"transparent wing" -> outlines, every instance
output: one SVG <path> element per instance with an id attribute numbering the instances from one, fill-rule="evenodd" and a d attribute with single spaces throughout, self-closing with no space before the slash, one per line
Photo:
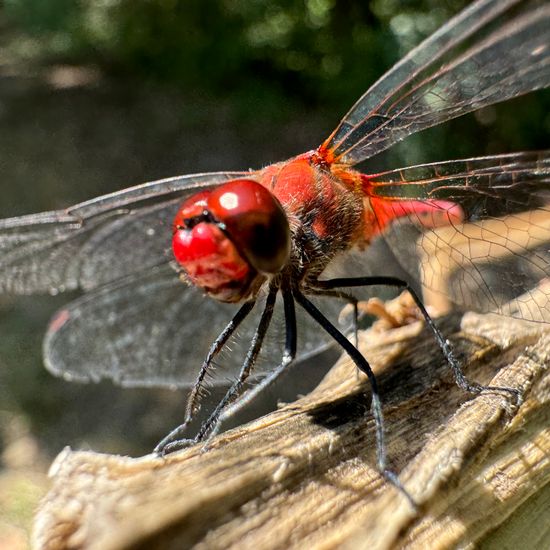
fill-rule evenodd
<path id="1" fill-rule="evenodd" d="M 413 50 L 375 83 L 356 103 L 321 147 L 327 159 L 348 164 L 355 164 L 382 151 L 411 134 L 488 105 L 518 96 L 550 85 L 550 4 L 543 0 L 479 0 L 456 16 Z"/>
<path id="2" fill-rule="evenodd" d="M 374 202 L 381 199 L 386 214 L 391 209 L 394 213 L 394 222 L 382 235 L 403 268 L 418 278 L 424 287 L 425 298 L 439 309 L 447 309 L 449 301 L 480 311 L 491 311 L 528 320 L 550 322 L 550 289 L 547 282 L 550 277 L 550 151 L 504 155 L 422 165 L 366 177 L 371 183 L 370 193 Z M 431 213 L 437 221 L 426 219 L 426 211 L 409 209 L 407 216 L 402 214 L 404 204 L 414 205 L 416 199 L 419 204 L 435 206 Z M 450 209 L 459 204 L 464 215 L 462 222 L 453 221 Z"/>
<path id="3" fill-rule="evenodd" d="M 107 195 L 61 210 L 0 220 L 0 292 L 27 294 L 42 292 L 55 293 L 74 288 L 91 289 L 138 271 L 145 271 L 170 259 L 171 224 L 178 206 L 185 197 L 197 191 L 243 175 L 239 172 L 202 174 L 176 177 L 144 184 Z"/>
<path id="4" fill-rule="evenodd" d="M 52 321 L 44 342 L 44 357 L 47 368 L 57 376 L 83 382 L 110 379 L 122 386 L 148 386 L 187 387 L 194 383 L 201 364 L 211 344 L 237 311 L 239 306 L 221 303 L 205 296 L 198 290 L 181 282 L 170 266 L 161 266 L 102 287 L 87 293 L 58 312 Z M 208 380 L 213 385 L 225 385 L 233 378 L 240 367 L 257 326 L 262 304 L 261 300 L 231 340 L 226 349 L 215 361 Z M 280 303 L 267 336 L 254 375 L 260 375 L 275 367 L 280 361 L 284 343 L 284 321 Z M 298 362 L 326 349 L 329 343 L 326 337 L 310 319 L 300 314 L 298 322 L 299 350 Z M 323 310 L 336 315 L 342 306 L 342 301 L 324 299 Z"/>

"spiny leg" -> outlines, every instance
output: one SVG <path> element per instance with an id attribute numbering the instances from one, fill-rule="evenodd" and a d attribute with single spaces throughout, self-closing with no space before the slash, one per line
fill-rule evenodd
<path id="1" fill-rule="evenodd" d="M 358 299 L 353 295 L 343 291 L 328 289 L 312 289 L 307 291 L 310 295 L 332 297 L 347 301 L 349 305 L 351 305 L 353 309 L 352 320 L 352 324 L 351 328 L 354 336 L 354 345 L 358 348 L 358 336 L 359 318 Z"/>
<path id="2" fill-rule="evenodd" d="M 295 359 L 297 351 L 297 336 L 296 315 L 293 296 L 285 282 L 281 287 L 283 299 L 285 316 L 285 346 L 281 362 L 276 368 L 257 384 L 252 388 L 248 390 L 237 399 L 227 406 L 220 415 L 219 419 L 215 428 L 211 433 L 209 437 L 214 436 L 224 422 L 247 405 L 268 387 L 272 384 L 285 372 Z M 353 319 L 352 328 L 355 338 L 355 344 L 357 347 L 358 331 L 358 311 L 357 304 L 358 300 L 352 295 L 343 291 L 335 290 L 322 290 L 314 294 L 321 296 L 335 297 L 349 302 L 353 307 L 354 314 Z"/>
<path id="3" fill-rule="evenodd" d="M 223 423 L 237 412 L 246 406 L 262 392 L 282 375 L 294 361 L 296 357 L 297 347 L 297 335 L 296 316 L 293 298 L 289 289 L 283 288 L 282 292 L 285 316 L 285 345 L 281 363 L 270 373 L 252 388 L 248 390 L 237 399 L 228 405 L 220 415 L 217 424 L 210 434 L 210 438 L 216 434 Z"/>
<path id="4" fill-rule="evenodd" d="M 222 349 L 241 323 L 248 315 L 252 310 L 255 304 L 255 300 L 246 303 L 242 306 L 220 334 L 211 346 L 198 374 L 197 379 L 189 396 L 186 408 L 185 422 L 188 423 L 200 408 L 200 398 L 205 376 L 210 369 L 212 362 Z"/>
<path id="5" fill-rule="evenodd" d="M 521 392 L 515 388 L 496 386 L 485 386 L 478 383 L 471 383 L 466 377 L 459 362 L 455 357 L 449 341 L 442 334 L 427 311 L 422 301 L 414 289 L 406 281 L 393 277 L 359 277 L 355 278 L 340 278 L 316 281 L 316 285 L 321 289 L 331 289 L 345 287 L 370 286 L 380 285 L 383 286 L 391 286 L 403 289 L 409 292 L 434 336 L 436 341 L 452 370 L 456 382 L 459 387 L 468 392 L 476 394 L 486 391 L 493 391 L 511 393 L 516 399 L 517 404 L 521 404 Z"/>
<path id="6" fill-rule="evenodd" d="M 386 451 L 384 431 L 384 424 L 379 392 L 376 378 L 368 362 L 361 353 L 302 293 L 295 289 L 293 292 L 295 299 L 305 310 L 345 351 L 359 369 L 366 374 L 369 380 L 371 388 L 371 407 L 375 423 L 377 448 L 377 461 L 379 470 L 385 478 L 407 498 L 412 507 L 416 509 L 416 504 L 411 496 L 405 489 L 401 483 L 397 475 L 387 467 Z"/>
<path id="7" fill-rule="evenodd" d="M 239 396 L 242 391 L 245 382 L 249 376 L 259 353 L 265 336 L 269 327 L 273 314 L 276 297 L 278 290 L 277 284 L 271 284 L 259 323 L 240 371 L 237 379 L 233 384 L 208 418 L 202 425 L 196 435 L 193 439 L 182 439 L 169 441 L 159 452 L 164 455 L 189 446 L 207 439 L 216 427 L 222 412 L 231 402 Z"/>
<path id="8" fill-rule="evenodd" d="M 185 416 L 183 423 L 178 426 L 174 429 L 158 443 L 153 451 L 158 454 L 164 454 L 166 446 L 170 443 L 181 439 L 194 416 L 200 409 L 204 379 L 211 366 L 212 362 L 222 349 L 235 331 L 252 310 L 255 304 L 255 300 L 245 303 L 237 312 L 211 346 L 198 374 L 197 379 L 191 391 L 187 401 Z"/>

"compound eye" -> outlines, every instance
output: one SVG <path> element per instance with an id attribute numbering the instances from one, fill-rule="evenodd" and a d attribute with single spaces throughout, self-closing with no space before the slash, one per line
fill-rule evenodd
<path id="1" fill-rule="evenodd" d="M 207 191 L 196 194 L 185 201 L 179 209 L 175 217 L 173 227 L 172 249 L 174 257 L 186 272 L 189 281 L 217 299 L 226 302 L 237 302 L 245 295 L 257 274 L 247 259 L 243 257 L 230 238 L 222 229 L 220 223 L 214 220 L 207 206 L 207 199 L 211 192 Z"/>
<path id="2" fill-rule="evenodd" d="M 258 272 L 273 274 L 279 272 L 289 260 L 291 247 L 291 239 L 289 225 L 284 211 L 276 197 L 260 184 L 252 180 L 241 179 L 229 182 L 212 191 L 207 200 L 207 208 L 214 218 L 225 226 L 225 231 L 240 252 Z"/>
<path id="3" fill-rule="evenodd" d="M 173 232 L 186 228 L 188 225 L 188 220 L 201 216 L 206 210 L 208 197 L 212 191 L 201 191 L 190 197 L 180 206 L 173 222 Z"/>

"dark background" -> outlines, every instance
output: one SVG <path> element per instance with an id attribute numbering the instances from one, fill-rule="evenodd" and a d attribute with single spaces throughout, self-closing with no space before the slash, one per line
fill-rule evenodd
<path id="1" fill-rule="evenodd" d="M 313 148 L 325 138 L 357 98 L 400 57 L 468 3 L 462 0 L 340 0 L 277 1 L 257 0 L 111 0 L 106 2 L 58 0 L 4 0 L 0 5 L 0 218 L 57 208 L 152 179 L 193 172 L 257 168 Z M 0 446 L 6 466 L 14 464 L 12 457 L 44 465 L 67 444 L 74 447 L 134 454 L 144 453 L 182 417 L 182 393 L 118 389 L 107 383 L 83 387 L 54 379 L 41 367 L 41 340 L 49 318 L 69 297 L 0 297 Z M 415 136 L 363 165 L 365 172 L 423 162 L 548 147 L 550 100 L 547 92 L 540 92 L 467 116 Z"/>

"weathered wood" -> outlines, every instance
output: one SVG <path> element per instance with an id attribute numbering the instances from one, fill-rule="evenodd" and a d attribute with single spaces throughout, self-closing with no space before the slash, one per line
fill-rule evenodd
<path id="1" fill-rule="evenodd" d="M 379 377 L 384 406 L 389 460 L 420 508 L 416 513 L 402 495 L 385 482 L 376 470 L 373 422 L 369 410 L 368 386 L 346 359 L 341 360 L 313 393 L 261 419 L 218 436 L 209 445 L 207 453 L 199 446 L 163 459 L 149 457 L 135 459 L 66 450 L 52 466 L 53 484 L 36 517 L 35 544 L 39 549 L 83 548 L 109 550 L 128 548 L 262 548 L 449 548 L 476 543 L 502 548 L 502 541 L 521 542 L 522 549 L 537 548 L 549 534 L 550 428 L 550 334 L 535 326 L 497 317 L 470 314 L 446 318 L 443 325 L 471 379 L 495 385 L 519 387 L 524 391 L 524 403 L 517 409 L 506 396 L 490 393 L 472 397 L 458 389 L 430 334 L 418 323 L 386 332 L 364 332 L 362 348 Z M 539 522 L 533 523 L 533 509 Z"/>

